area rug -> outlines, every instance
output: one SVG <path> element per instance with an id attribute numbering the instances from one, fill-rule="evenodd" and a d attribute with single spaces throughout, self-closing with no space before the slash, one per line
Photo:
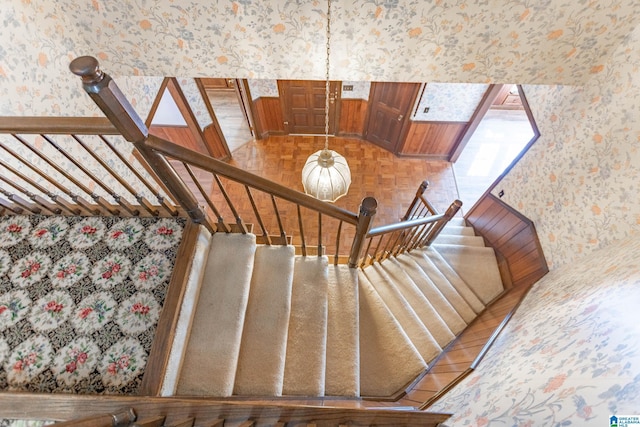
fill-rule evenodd
<path id="1" fill-rule="evenodd" d="M 97 394 L 131 394 L 136 392 L 140 384 L 182 235 L 185 220 L 162 218 L 6 216 L 0 218 L 0 390 Z"/>

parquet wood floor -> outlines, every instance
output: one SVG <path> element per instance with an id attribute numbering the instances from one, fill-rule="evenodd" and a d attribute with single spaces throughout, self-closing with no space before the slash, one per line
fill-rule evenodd
<path id="1" fill-rule="evenodd" d="M 330 140 L 329 147 L 345 156 L 351 169 L 352 183 L 348 194 L 334 204 L 357 214 L 362 198 L 372 196 L 378 200 L 378 210 L 372 226 L 394 223 L 403 216 L 418 187 L 425 178 L 431 183 L 425 195 L 437 209 L 443 212 L 458 196 L 451 164 L 444 161 L 430 161 L 400 158 L 370 143 L 356 139 L 336 137 Z M 267 139 L 249 142 L 234 151 L 230 164 L 296 190 L 303 191 L 301 180 L 301 171 L 307 157 L 324 146 L 324 138 L 315 136 L 272 136 Z M 229 186 L 228 190 L 234 200 L 240 200 L 237 207 L 244 221 L 257 224 L 244 188 Z M 288 235 L 293 234 L 295 245 L 300 243 L 297 214 L 294 207 L 278 202 Z M 331 255 L 335 253 L 335 231 L 338 225 L 336 221 L 323 219 L 322 230 L 322 241 Z M 280 235 L 270 199 L 256 194 L 257 204 L 270 212 L 263 219 L 267 222 L 269 234 Z M 308 236 L 306 245 L 317 245 L 318 216 L 303 212 L 304 220 L 304 233 Z M 228 209 L 218 207 L 226 204 L 215 187 L 210 196 L 218 208 L 225 213 L 225 220 L 232 223 Z M 344 226 L 342 231 L 344 238 L 339 254 L 348 254 L 353 228 Z"/>

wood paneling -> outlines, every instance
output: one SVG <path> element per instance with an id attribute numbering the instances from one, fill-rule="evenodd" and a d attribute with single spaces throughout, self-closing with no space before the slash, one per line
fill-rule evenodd
<path id="1" fill-rule="evenodd" d="M 350 136 L 363 137 L 364 129 L 368 105 L 368 101 L 360 99 L 342 99 L 338 129 L 337 134 L 341 136 Z"/>
<path id="2" fill-rule="evenodd" d="M 163 378 L 166 371 L 174 338 L 180 310 L 182 304 L 191 266 L 195 253 L 199 229 L 197 225 L 189 221 L 184 230 L 182 240 L 176 257 L 176 261 L 159 320 L 152 346 L 139 392 L 142 395 L 160 395 Z"/>
<path id="3" fill-rule="evenodd" d="M 466 217 L 467 221 L 473 226 L 477 234 L 483 236 L 488 245 L 492 246 L 496 252 L 501 265 L 503 280 L 506 286 L 527 286 L 534 283 L 548 272 L 548 267 L 533 224 L 530 220 L 488 192 L 473 208 Z"/>
<path id="4" fill-rule="evenodd" d="M 257 136 L 261 138 L 276 134 L 284 134 L 285 130 L 283 116 L 281 108 L 280 98 L 276 97 L 262 97 L 253 101 L 253 109 L 255 113 Z"/>
<path id="5" fill-rule="evenodd" d="M 411 121 L 405 142 L 399 152 L 400 155 L 405 155 L 424 156 L 444 160 L 449 159 L 458 141 L 465 130 L 467 122 L 425 122 Z"/>
<path id="6" fill-rule="evenodd" d="M 186 148 L 205 154 L 210 154 L 206 147 L 201 141 L 197 139 L 189 128 L 185 126 L 163 126 L 153 125 L 149 127 L 149 133 L 156 136 L 169 141 Z"/>
<path id="7" fill-rule="evenodd" d="M 420 406 L 463 376 L 471 372 L 477 359 L 482 357 L 485 346 L 492 336 L 500 327 L 504 326 L 503 322 L 514 310 L 522 300 L 529 288 L 524 286 L 511 289 L 487 308 L 460 334 L 430 366 L 427 374 L 397 403 L 412 406 Z"/>
<path id="8" fill-rule="evenodd" d="M 229 149 L 225 141 L 220 138 L 220 133 L 216 128 L 214 123 L 204 128 L 203 132 L 203 136 L 205 141 L 212 156 L 217 159 L 226 160 L 230 158 L 230 154 Z"/>
<path id="9" fill-rule="evenodd" d="M 225 419 L 224 425 L 240 425 L 248 419 L 255 420 L 257 425 L 275 425 L 279 422 L 289 425 L 314 425 L 331 426 L 345 425 L 370 426 L 409 426 L 434 427 L 447 420 L 451 414 L 420 411 L 372 410 L 349 408 L 306 406 L 286 400 L 253 402 L 227 401 L 208 398 L 196 398 L 88 395 L 29 393 L 2 393 L 0 404 L 0 416 L 10 419 L 57 420 L 70 420 L 96 414 L 118 413 L 124 408 L 132 408 L 138 420 L 145 420 L 159 416 L 166 416 L 165 425 L 172 425 L 188 418 L 195 418 L 195 425 L 220 425 L 214 420 Z"/>

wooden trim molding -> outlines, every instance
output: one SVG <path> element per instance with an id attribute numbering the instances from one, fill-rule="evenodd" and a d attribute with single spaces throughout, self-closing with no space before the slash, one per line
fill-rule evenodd
<path id="1" fill-rule="evenodd" d="M 284 401 L 275 402 L 271 401 L 238 402 L 208 398 L 87 395 L 2 392 L 0 400 L 0 416 L 9 419 L 23 419 L 64 421 L 99 414 L 116 413 L 131 407 L 139 422 L 160 416 L 164 417 L 164 425 L 175 426 L 177 422 L 193 418 L 196 425 L 223 425 L 213 422 L 218 419 L 225 420 L 224 424 L 239 425 L 329 425 L 333 426 L 346 425 L 393 427 L 406 426 L 435 427 L 450 418 L 451 414 L 410 410 L 399 411 L 388 408 L 372 410 L 368 409 L 288 404 Z M 251 424 L 240 424 L 248 419 Z"/>
<path id="2" fill-rule="evenodd" d="M 199 225 L 189 221 L 184 229 L 182 241 L 176 256 L 176 261 L 166 295 L 162 311 L 159 320 L 140 388 L 137 394 L 154 396 L 160 394 L 163 380 L 169 360 L 170 352 L 172 347 L 179 315 L 189 277 L 189 272 L 195 253 L 199 230 Z"/>
<path id="3" fill-rule="evenodd" d="M 500 84 L 491 84 L 485 93 L 476 110 L 469 121 L 465 129 L 455 143 L 450 155 L 450 161 L 454 163 L 458 159 L 465 147 L 487 112 L 491 107 L 495 99 L 499 94 L 504 85 Z"/>
<path id="4" fill-rule="evenodd" d="M 533 222 L 492 194 L 488 192 L 479 200 L 465 217 L 468 223 L 473 226 L 477 234 L 483 237 L 486 243 L 496 251 L 505 287 L 526 286 L 533 284 L 549 271 Z"/>

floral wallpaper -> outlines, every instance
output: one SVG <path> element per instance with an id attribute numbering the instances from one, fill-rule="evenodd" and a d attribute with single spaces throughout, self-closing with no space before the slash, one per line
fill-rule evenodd
<path id="1" fill-rule="evenodd" d="M 359 99 L 368 100 L 370 92 L 371 82 L 365 81 L 343 81 L 342 84 L 341 99 Z M 353 86 L 353 91 L 345 91 L 343 87 L 347 85 Z"/>
<path id="2" fill-rule="evenodd" d="M 30 0 L 4 0 L 0 13 L 2 46 L 0 52 L 0 115 L 94 115 L 99 113 L 81 89 L 77 78 L 68 71 L 70 60 L 81 55 L 95 55 L 101 62 L 102 68 L 117 79 L 144 119 L 162 76 L 207 77 L 229 76 L 256 79 L 322 79 L 324 75 L 325 37 L 325 5 L 321 2 L 303 2 L 284 0 L 200 1 L 196 0 L 147 2 L 142 0 L 125 0 L 116 4 L 101 0 L 87 2 Z M 638 23 L 640 3 L 634 0 L 605 0 L 597 2 L 500 0 L 489 2 L 422 0 L 358 0 L 351 2 L 332 2 L 331 79 L 346 81 L 392 81 L 548 84 L 584 84 L 603 66 L 619 44 Z"/>
<path id="3" fill-rule="evenodd" d="M 452 83 L 427 83 L 422 95 L 418 101 L 412 120 L 419 121 L 444 121 L 465 122 L 469 121 L 489 86 L 486 84 Z M 428 112 L 425 113 L 425 108 L 429 108 Z"/>
<path id="4" fill-rule="evenodd" d="M 504 201 L 518 210 L 534 222 L 550 268 L 570 263 L 583 255 L 630 235 L 637 235 L 640 230 L 640 204 L 637 193 L 640 176 L 640 97 L 640 25 L 616 51 L 611 60 L 601 67 L 594 67 L 592 78 L 585 86 L 525 86 L 524 91 L 541 133 L 538 141 L 502 182 L 495 187 L 494 193 L 504 190 Z"/>
<path id="5" fill-rule="evenodd" d="M 640 312 L 635 308 L 640 306 L 640 239 L 630 238 L 594 252 L 577 262 L 552 270 L 534 286 L 508 325 L 475 371 L 428 410 L 454 413 L 445 426 L 607 426 L 611 414 L 638 414 L 640 410 L 640 325 Z"/>
<path id="6" fill-rule="evenodd" d="M 195 116 L 200 128 L 203 129 L 212 123 L 213 121 L 206 106 L 199 89 L 194 79 L 192 78 L 177 78 L 178 82 L 182 91 L 185 96 L 190 107 Z"/>
<path id="7" fill-rule="evenodd" d="M 279 97 L 279 93 L 277 84 L 277 80 L 272 80 L 248 79 L 249 88 L 251 93 L 252 100 L 255 100 L 261 97 Z"/>

